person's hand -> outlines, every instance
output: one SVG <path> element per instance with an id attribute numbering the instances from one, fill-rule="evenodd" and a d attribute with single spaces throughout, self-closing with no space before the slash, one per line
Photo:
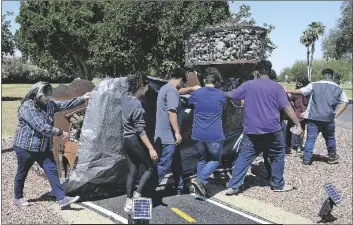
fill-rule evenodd
<path id="1" fill-rule="evenodd" d="M 305 112 L 303 112 L 300 116 L 300 118 L 304 118 Z"/>
<path id="2" fill-rule="evenodd" d="M 69 140 L 70 136 L 70 134 L 68 132 L 64 131 L 63 132 L 63 138 L 67 140 Z"/>
<path id="3" fill-rule="evenodd" d="M 198 85 L 194 86 L 192 88 L 193 92 L 194 91 L 202 87 Z"/>
<path id="4" fill-rule="evenodd" d="M 175 144 L 178 145 L 180 144 L 182 140 L 182 136 L 178 133 L 176 133 L 175 136 L 176 141 Z"/>
<path id="5" fill-rule="evenodd" d="M 149 152 L 150 156 L 153 161 L 157 161 L 158 160 L 158 156 L 156 150 L 154 149 L 150 149 Z"/>
<path id="6" fill-rule="evenodd" d="M 90 96 L 91 92 L 87 92 L 87 93 L 83 95 L 83 96 L 85 100 L 90 99 Z"/>
<path id="7" fill-rule="evenodd" d="M 299 137 L 300 136 L 303 134 L 303 130 L 302 130 L 301 126 L 296 126 L 296 133 Z"/>

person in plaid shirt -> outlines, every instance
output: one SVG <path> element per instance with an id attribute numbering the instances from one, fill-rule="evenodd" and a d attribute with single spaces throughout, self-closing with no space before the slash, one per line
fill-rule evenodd
<path id="1" fill-rule="evenodd" d="M 14 141 L 14 148 L 18 162 L 18 167 L 14 183 L 14 192 L 15 196 L 14 203 L 19 206 L 28 206 L 29 204 L 23 197 L 23 190 L 25 181 L 30 168 L 36 162 L 43 168 L 49 180 L 51 187 L 54 192 L 60 208 L 60 210 L 79 200 L 79 196 L 72 198 L 66 196 L 60 183 L 54 158 L 52 150 L 53 148 L 53 136 L 62 136 L 67 140 L 69 137 L 69 133 L 54 127 L 54 113 L 70 109 L 82 104 L 89 98 L 90 94 L 89 92 L 80 97 L 69 100 L 61 101 L 57 101 L 50 99 L 52 92 L 52 88 L 50 84 L 46 82 L 38 82 L 32 86 L 31 90 L 27 94 L 22 101 L 18 111 L 18 124 Z"/>

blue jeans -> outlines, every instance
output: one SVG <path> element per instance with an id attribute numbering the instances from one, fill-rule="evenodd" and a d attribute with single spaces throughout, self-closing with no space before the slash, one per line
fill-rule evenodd
<path id="1" fill-rule="evenodd" d="M 336 154 L 336 150 L 335 129 L 335 122 L 325 122 L 319 121 L 307 120 L 307 138 L 305 146 L 304 159 L 306 161 L 310 161 L 312 157 L 312 155 L 315 145 L 315 143 L 319 133 L 321 132 L 325 140 L 329 156 L 335 156 Z"/>
<path id="2" fill-rule="evenodd" d="M 15 178 L 14 185 L 14 189 L 15 199 L 19 199 L 23 198 L 23 194 L 24 184 L 28 173 L 34 162 L 37 162 L 44 170 L 49 180 L 50 185 L 58 201 L 64 199 L 65 195 L 64 191 L 60 183 L 55 162 L 53 155 L 53 152 L 49 151 L 43 152 L 32 152 L 18 147 L 14 147 L 15 152 L 17 157 L 18 165 L 17 172 Z"/>
<path id="3" fill-rule="evenodd" d="M 223 140 L 221 141 L 213 141 L 209 142 L 205 141 L 196 141 L 196 146 L 198 153 L 201 157 L 198 163 L 197 171 L 197 175 L 199 179 L 203 184 L 207 184 L 207 180 L 209 177 L 219 165 L 223 148 L 223 144 L 224 142 Z"/>
<path id="4" fill-rule="evenodd" d="M 233 170 L 232 177 L 228 183 L 226 187 L 237 189 L 243 184 L 245 176 L 248 170 L 252 163 L 259 153 L 264 152 L 264 156 L 268 157 L 271 164 L 271 177 L 270 181 L 271 187 L 279 189 L 283 188 L 285 183 L 283 175 L 284 171 L 284 162 L 285 152 L 284 139 L 284 135 L 282 130 L 272 133 L 264 134 L 260 135 L 244 134 L 240 147 L 240 151 L 235 163 Z"/>
<path id="5" fill-rule="evenodd" d="M 161 147 L 161 151 L 157 165 L 158 177 L 158 183 L 160 183 L 170 168 L 172 169 L 173 176 L 175 180 L 175 181 L 178 185 L 178 189 L 182 189 L 183 187 L 182 169 L 180 152 L 178 148 L 173 144 L 165 145 L 156 143 L 156 147 Z M 174 162 L 173 160 L 174 157 Z M 173 163 L 174 165 L 171 164 Z"/>

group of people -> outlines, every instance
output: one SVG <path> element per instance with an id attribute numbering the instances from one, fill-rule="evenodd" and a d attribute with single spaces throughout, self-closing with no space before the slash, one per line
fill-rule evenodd
<path id="1" fill-rule="evenodd" d="M 310 165 L 315 142 L 320 131 L 324 136 L 328 150 L 328 163 L 335 163 L 338 159 L 335 140 L 335 120 L 347 107 L 348 99 L 344 91 L 333 79 L 334 72 L 330 69 L 322 70 L 323 80 L 310 83 L 306 80 L 298 80 L 296 90 L 287 90 L 274 80 L 271 73 L 272 63 L 263 59 L 255 65 L 259 75 L 257 79 L 248 80 L 228 93 L 218 89 L 222 74 L 214 67 L 207 68 L 203 74 L 205 87 L 198 86 L 182 88 L 182 81 L 187 79 L 183 69 L 176 69 L 171 72 L 169 82 L 158 90 L 155 131 L 153 140 L 149 140 L 146 132 L 145 113 L 141 101 L 148 88 L 148 79 L 146 73 L 135 73 L 127 77 L 128 88 L 121 96 L 123 129 L 123 142 L 129 161 L 129 172 L 126 184 L 127 197 L 124 210 L 129 213 L 132 208 L 132 198 L 141 196 L 152 178 L 154 171 L 158 173 L 158 182 L 160 183 L 172 165 L 173 157 L 179 154 L 178 146 L 182 141 L 181 129 L 182 119 L 182 111 L 180 95 L 190 93 L 189 103 L 194 109 L 194 118 L 192 130 L 192 137 L 200 158 L 197 167 L 197 176 L 191 181 L 199 195 L 207 196 L 207 180 L 220 163 L 225 139 L 222 121 L 223 110 L 228 101 L 240 101 L 244 108 L 243 136 L 239 149 L 239 154 L 234 163 L 232 177 L 227 184 L 226 195 L 239 195 L 247 171 L 254 160 L 261 152 L 264 156 L 272 191 L 279 192 L 292 190 L 292 186 L 285 183 L 284 176 L 284 163 L 285 153 L 296 146 L 298 151 L 302 151 L 303 133 L 306 123 L 307 137 L 303 157 L 303 164 Z M 52 151 L 52 137 L 62 135 L 68 139 L 69 133 L 54 127 L 54 113 L 76 107 L 89 99 L 90 92 L 81 97 L 65 101 L 55 101 L 50 98 L 52 89 L 49 83 L 39 82 L 33 86 L 21 103 L 18 113 L 18 124 L 14 146 L 18 161 L 18 166 L 15 182 L 15 204 L 24 206 L 29 204 L 23 197 L 24 182 L 31 166 L 36 161 L 43 167 L 60 207 L 64 208 L 74 202 L 78 201 L 79 197 L 66 197 L 60 184 Z M 290 132 L 284 133 L 281 126 L 281 118 L 283 113 L 289 118 L 288 127 L 295 126 L 297 141 L 290 147 Z M 182 193 L 184 189 L 181 167 L 181 159 L 179 158 L 176 169 L 172 172 L 178 186 L 178 193 Z M 138 188 L 135 190 L 140 165 L 144 165 L 146 169 L 139 180 Z M 287 93 L 291 94 L 289 99 Z"/>

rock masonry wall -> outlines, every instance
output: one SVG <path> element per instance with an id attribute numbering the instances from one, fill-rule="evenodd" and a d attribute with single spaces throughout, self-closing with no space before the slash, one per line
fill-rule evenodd
<path id="1" fill-rule="evenodd" d="M 207 28 L 204 30 L 191 35 L 189 39 L 186 42 L 186 62 L 191 64 L 201 62 L 207 62 L 211 61 L 220 62 L 228 62 L 236 60 L 257 60 L 265 58 L 266 50 L 266 40 L 267 30 L 263 28 L 259 27 L 248 26 L 238 27 L 233 26 L 231 27 L 223 27 Z"/>

